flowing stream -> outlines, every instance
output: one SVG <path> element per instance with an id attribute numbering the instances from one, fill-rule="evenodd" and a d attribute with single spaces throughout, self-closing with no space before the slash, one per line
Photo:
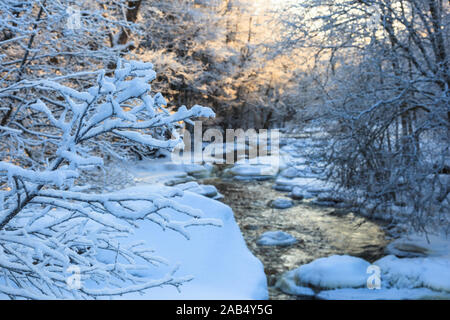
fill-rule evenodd
<path id="1" fill-rule="evenodd" d="M 273 181 L 257 182 L 259 181 L 243 182 L 225 179 L 218 177 L 202 180 L 202 183 L 215 185 L 220 192 L 225 196 L 222 201 L 233 209 L 237 223 L 240 227 L 248 247 L 263 263 L 268 280 L 270 299 L 297 299 L 298 297 L 285 294 L 273 287 L 277 280 L 283 273 L 319 258 L 337 254 L 345 254 L 360 257 L 372 262 L 383 256 L 383 252 L 388 242 L 381 222 L 370 220 L 347 211 L 338 210 L 334 208 L 314 205 L 306 201 L 296 201 L 293 207 L 286 209 L 274 209 L 268 206 L 269 201 L 286 195 L 272 188 Z M 289 247 L 267 246 L 260 246 L 255 243 L 263 232 L 279 230 L 289 233 L 298 239 L 297 243 Z"/>

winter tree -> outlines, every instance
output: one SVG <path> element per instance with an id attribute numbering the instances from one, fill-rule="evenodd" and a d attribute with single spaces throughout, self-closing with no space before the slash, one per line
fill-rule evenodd
<path id="1" fill-rule="evenodd" d="M 331 151 L 327 152 L 327 159 L 330 164 L 330 176 L 343 187 L 352 190 L 352 200 L 367 200 L 373 210 L 391 211 L 395 218 L 412 222 L 416 229 L 424 230 L 425 226 L 448 226 L 449 199 L 448 172 L 450 155 L 449 144 L 450 121 L 449 76 L 449 5 L 447 1 L 436 0 L 418 1 L 413 0 L 321 1 L 310 0 L 294 3 L 279 16 L 285 24 L 284 43 L 309 51 L 318 71 L 317 75 L 322 91 L 323 115 L 334 141 Z"/>
<path id="2" fill-rule="evenodd" d="M 170 150 L 182 141 L 175 129 L 182 121 L 197 117 L 210 117 L 214 115 L 210 109 L 198 106 L 192 108 L 180 107 L 176 113 L 166 109 L 167 103 L 161 94 L 151 94 L 150 82 L 156 77 L 152 64 L 117 58 L 122 55 L 133 55 L 130 51 L 135 46 L 133 36 L 139 34 L 139 26 L 135 23 L 141 1 L 26 1 L 0 0 L 0 75 L 0 231 L 0 293 L 13 299 L 96 298 L 143 291 L 156 286 L 170 285 L 178 287 L 191 278 L 175 275 L 175 271 L 160 279 L 143 278 L 136 272 L 165 262 L 143 243 L 124 244 L 122 240 L 132 233 L 137 220 L 148 220 L 189 238 L 188 227 L 196 225 L 220 225 L 219 221 L 201 218 L 202 212 L 179 204 L 177 200 L 184 193 L 175 188 L 156 191 L 106 192 L 88 184 L 85 177 L 102 171 L 111 157 L 127 160 L 133 147 L 156 151 Z M 77 289 L 65 282 L 74 271 L 88 284 Z M 178 214 L 179 219 L 174 219 L 165 213 L 169 209 Z"/>
<path id="3" fill-rule="evenodd" d="M 161 263 L 159 259 L 141 243 L 120 247 L 120 238 L 133 231 L 134 222 L 139 219 L 148 219 L 164 228 L 178 232 L 189 238 L 187 228 L 194 225 L 220 225 L 219 221 L 200 218 L 203 212 L 178 204 L 175 198 L 183 195 L 179 189 L 151 194 L 145 193 L 99 193 L 87 192 L 88 186 L 76 184 L 81 171 L 103 166 L 104 162 L 101 156 L 114 148 L 102 144 L 105 135 L 157 148 L 170 149 L 182 142 L 173 129 L 175 123 L 193 117 L 209 117 L 214 115 L 210 109 L 196 106 L 189 110 L 182 108 L 170 115 L 164 108 L 165 102 L 161 95 L 151 95 L 149 82 L 156 76 L 151 64 L 132 61 L 120 61 L 113 76 L 109 77 L 100 71 L 96 84 L 82 92 L 59 83 L 61 78 L 21 81 L 14 86 L 0 91 L 0 99 L 12 91 L 30 91 L 30 99 L 14 116 L 14 121 L 0 128 L 2 160 L 0 164 L 1 207 L 0 216 L 0 273 L 1 277 L 0 292 L 14 298 L 84 298 L 117 295 L 163 285 L 178 286 L 189 279 L 168 274 L 164 279 L 144 279 L 133 275 L 133 270 L 144 267 L 149 263 Z M 93 288 L 68 289 L 65 274 L 68 269 L 77 267 L 82 277 L 99 284 Z M 190 218 L 184 220 L 174 221 L 159 212 L 164 208 L 170 208 Z M 174 133 L 174 139 L 155 138 L 154 131 L 162 128 Z M 107 263 L 97 257 L 103 252 L 114 252 L 115 258 Z"/>

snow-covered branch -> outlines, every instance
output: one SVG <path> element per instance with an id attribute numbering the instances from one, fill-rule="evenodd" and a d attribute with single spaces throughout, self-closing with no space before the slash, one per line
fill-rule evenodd
<path id="1" fill-rule="evenodd" d="M 129 144 L 142 144 L 155 149 L 170 149 L 182 142 L 175 130 L 177 122 L 196 117 L 210 117 L 215 115 L 209 108 L 195 106 L 189 110 L 184 107 L 173 113 L 166 110 L 165 101 L 159 93 L 152 96 L 150 83 L 155 77 L 152 64 L 133 61 L 119 61 L 114 74 L 110 76 L 100 71 L 96 84 L 82 91 L 56 80 L 30 80 L 14 85 L 12 90 L 25 90 L 34 96 L 15 115 L 15 120 L 0 128 L 0 133 L 7 135 L 8 143 L 2 145 L 0 167 L 0 292 L 14 298 L 91 298 L 143 291 L 156 286 L 171 285 L 177 287 L 191 278 L 169 274 L 159 280 L 136 276 L 134 271 L 165 262 L 142 244 L 125 245 L 119 240 L 133 232 L 136 220 L 149 220 L 162 228 L 177 232 L 189 239 L 188 227 L 209 225 L 220 226 L 221 221 L 202 218 L 202 211 L 181 204 L 176 200 L 184 195 L 180 189 L 138 190 L 131 192 L 93 193 L 82 192 L 77 179 L 84 169 L 104 166 L 103 157 L 108 148 L 98 150 L 96 141 L 122 140 Z M 89 284 L 80 290 L 75 290 L 67 285 L 67 270 L 75 266 L 82 278 Z M 99 258 L 113 255 L 113 259 Z"/>

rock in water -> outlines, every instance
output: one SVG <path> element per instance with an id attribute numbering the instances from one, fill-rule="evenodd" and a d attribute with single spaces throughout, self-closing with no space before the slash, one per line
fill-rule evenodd
<path id="1" fill-rule="evenodd" d="M 281 172 L 280 175 L 286 178 L 293 178 L 297 176 L 298 172 L 294 167 L 289 167 Z"/>
<path id="2" fill-rule="evenodd" d="M 297 239 L 291 235 L 282 231 L 270 231 L 263 234 L 262 234 L 260 238 L 257 240 L 257 244 L 263 246 L 289 246 L 295 244 L 297 241 Z"/>
<path id="3" fill-rule="evenodd" d="M 334 255 L 332 256 L 318 259 L 308 264 L 302 266 L 297 269 L 295 275 L 297 283 L 303 286 L 311 286 L 324 289 L 347 288 L 355 288 L 367 286 L 367 269 L 370 265 L 368 262 L 360 258 L 344 255 Z"/>
<path id="4" fill-rule="evenodd" d="M 211 185 L 201 185 L 194 181 L 190 182 L 177 185 L 176 187 L 181 189 L 181 190 L 193 192 L 210 198 L 214 198 L 218 196 L 221 196 L 215 186 Z"/>
<path id="5" fill-rule="evenodd" d="M 293 206 L 293 202 L 291 199 L 283 198 L 277 198 L 269 203 L 269 204 L 272 208 L 281 209 L 285 209 L 290 208 Z"/>
<path id="6" fill-rule="evenodd" d="M 292 190 L 290 194 L 289 195 L 292 199 L 297 200 L 303 200 L 304 198 L 304 190 L 302 188 L 295 186 Z"/>

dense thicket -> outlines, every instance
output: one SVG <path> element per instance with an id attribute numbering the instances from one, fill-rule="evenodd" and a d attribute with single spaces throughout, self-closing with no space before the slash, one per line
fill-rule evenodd
<path id="1" fill-rule="evenodd" d="M 450 19 L 449 2 L 440 0 L 368 0 L 314 1 L 299 1 L 281 14 L 286 26 L 285 42 L 297 47 L 308 48 L 314 55 L 322 89 L 322 119 L 334 142 L 331 149 L 326 151 L 331 176 L 340 186 L 349 190 L 354 201 L 365 200 L 364 206 L 376 210 L 391 212 L 395 218 L 411 221 L 418 230 L 432 225 L 446 228 L 449 224 L 449 150 L 450 116 L 449 25 Z"/>

